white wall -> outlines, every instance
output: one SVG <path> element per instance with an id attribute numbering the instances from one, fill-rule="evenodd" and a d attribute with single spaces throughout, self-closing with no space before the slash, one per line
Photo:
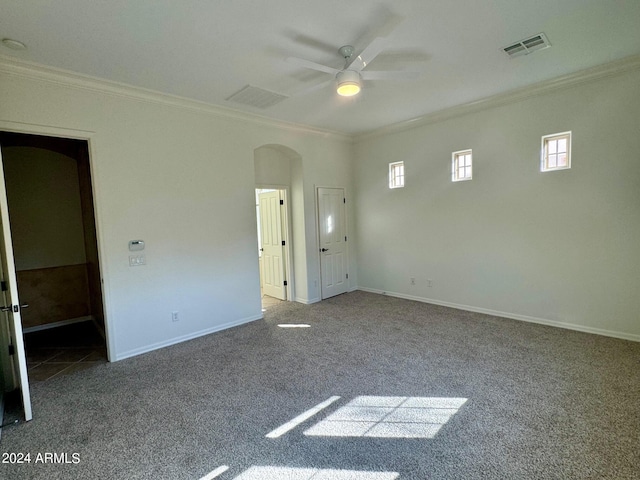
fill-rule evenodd
<path id="1" fill-rule="evenodd" d="M 76 160 L 56 152 L 32 147 L 3 147 L 2 155 L 9 202 L 15 263 L 17 271 L 61 266 L 82 264 L 86 262 L 85 248 L 77 165 Z"/>
<path id="2" fill-rule="evenodd" d="M 526 319 L 640 340 L 640 87 L 640 72 L 634 71 L 579 85 L 403 131 L 362 137 L 356 146 L 354 176 L 357 190 L 358 284 L 361 288 Z M 571 130 L 573 134 L 572 169 L 545 173 L 539 172 L 541 135 Z M 451 183 L 451 152 L 473 148 L 473 181 Z M 406 188 L 388 190 L 388 163 L 405 161 Z M 416 277 L 416 286 L 410 285 L 410 277 Z"/>
<path id="3" fill-rule="evenodd" d="M 255 207 L 254 149 L 265 144 L 285 145 L 301 155 L 305 191 L 292 193 L 303 197 L 304 225 L 298 226 L 307 242 L 316 242 L 315 205 L 309 187 L 316 183 L 351 187 L 351 143 L 343 137 L 272 123 L 186 101 L 51 72 L 46 69 L 0 61 L 0 129 L 89 137 L 107 318 L 107 329 L 112 361 L 261 317 Z M 297 278 L 297 295 L 309 302 L 318 295 L 314 286 L 319 275 L 316 249 L 309 246 L 300 262 L 301 278 Z M 128 267 L 128 240 L 145 239 L 146 266 Z M 171 322 L 171 311 L 179 311 L 180 321 Z"/>
<path id="4" fill-rule="evenodd" d="M 291 186 L 292 181 L 291 172 L 291 163 L 302 160 L 293 152 L 287 151 L 278 146 L 261 146 L 254 151 L 254 164 L 256 185 L 277 186 Z M 301 177 L 295 181 L 303 181 Z"/>

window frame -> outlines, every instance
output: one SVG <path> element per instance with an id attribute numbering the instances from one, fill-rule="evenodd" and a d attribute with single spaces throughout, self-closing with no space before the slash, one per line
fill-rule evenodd
<path id="1" fill-rule="evenodd" d="M 541 136 L 541 147 L 540 172 L 546 172 L 562 170 L 566 170 L 571 168 L 572 132 L 568 131 Z M 566 151 L 567 161 L 565 166 L 560 166 L 550 167 L 548 159 L 548 147 L 550 141 L 557 141 L 563 138 L 567 140 L 567 144 Z M 557 151 L 552 155 L 558 155 Z"/>
<path id="2" fill-rule="evenodd" d="M 400 188 L 404 188 L 405 184 L 405 172 L 404 161 L 400 161 L 394 162 L 389 163 L 389 188 L 392 189 Z M 394 174 L 397 167 L 401 167 L 401 174 L 399 175 Z M 399 179 L 399 183 L 395 181 Z"/>
<path id="3" fill-rule="evenodd" d="M 473 153 L 471 148 L 463 150 L 452 152 L 451 171 L 451 176 L 452 182 L 456 182 L 472 180 L 473 176 Z M 470 155 L 470 162 L 468 166 L 464 165 L 463 168 L 469 168 L 470 175 L 468 176 L 460 177 L 459 174 L 460 167 L 459 166 L 459 159 L 465 156 Z"/>

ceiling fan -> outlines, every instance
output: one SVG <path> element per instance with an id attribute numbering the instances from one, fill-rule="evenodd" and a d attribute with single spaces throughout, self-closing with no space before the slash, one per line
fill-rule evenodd
<path id="1" fill-rule="evenodd" d="M 376 71 L 364 70 L 383 50 L 386 44 L 386 37 L 377 37 L 358 55 L 354 55 L 355 51 L 354 46 L 346 45 L 339 48 L 338 53 L 344 58 L 345 62 L 343 69 L 338 69 L 311 61 L 295 57 L 288 57 L 287 62 L 306 68 L 333 75 L 337 82 L 336 92 L 342 96 L 353 96 L 358 94 L 363 86 L 363 81 L 374 80 L 405 80 L 418 78 L 423 72 L 398 70 L 392 71 Z M 313 88 L 315 89 L 326 84 L 326 82 Z"/>

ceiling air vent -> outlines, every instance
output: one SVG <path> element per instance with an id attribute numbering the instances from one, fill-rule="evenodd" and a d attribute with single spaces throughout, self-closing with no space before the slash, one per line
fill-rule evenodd
<path id="1" fill-rule="evenodd" d="M 288 98 L 287 96 L 279 94 L 250 85 L 247 85 L 227 98 L 225 100 L 252 106 L 263 109 L 274 105 Z"/>
<path id="2" fill-rule="evenodd" d="M 535 51 L 547 48 L 551 46 L 545 34 L 543 32 L 503 48 L 503 51 L 510 57 L 515 57 L 523 55 L 526 55 Z"/>

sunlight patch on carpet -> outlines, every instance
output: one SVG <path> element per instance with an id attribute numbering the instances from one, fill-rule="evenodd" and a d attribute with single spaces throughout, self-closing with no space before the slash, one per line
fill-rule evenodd
<path id="1" fill-rule="evenodd" d="M 393 472 L 377 472 L 346 470 L 332 469 L 297 468 L 289 467 L 257 466 L 253 466 L 235 478 L 234 480 L 337 480 L 394 480 L 399 478 L 399 473 Z"/>
<path id="2" fill-rule="evenodd" d="M 229 469 L 229 467 L 225 465 L 217 468 L 211 472 L 201 478 L 200 480 L 212 480 L 212 479 L 217 477 Z"/>
<path id="3" fill-rule="evenodd" d="M 306 436 L 358 437 L 389 438 L 434 438 L 439 431 L 458 411 L 466 402 L 467 398 L 435 397 L 401 397 L 359 396 L 310 428 L 303 432 Z"/>
<path id="4" fill-rule="evenodd" d="M 293 419 L 272 431 L 265 436 L 268 438 L 278 438 L 318 413 L 342 397 L 334 396 L 321 403 L 297 416 Z"/>

